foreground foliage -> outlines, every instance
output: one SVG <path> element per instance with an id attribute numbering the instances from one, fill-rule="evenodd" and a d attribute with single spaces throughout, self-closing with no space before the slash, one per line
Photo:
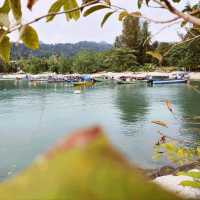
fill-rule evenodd
<path id="1" fill-rule="evenodd" d="M 41 157 L 30 167 L 23 172 L 0 185 L 0 195 L 1 199 L 55 199 L 95 199 L 108 200 L 137 199 L 144 200 L 148 199 L 157 200 L 178 200 L 179 198 L 163 190 L 145 179 L 138 170 L 131 166 L 108 142 L 102 131 L 99 127 L 95 127 L 79 131 L 67 139 L 61 141 L 52 149 L 48 153 Z"/>

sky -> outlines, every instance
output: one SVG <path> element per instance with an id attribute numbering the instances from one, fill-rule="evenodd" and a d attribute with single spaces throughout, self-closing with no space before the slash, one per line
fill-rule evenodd
<path id="1" fill-rule="evenodd" d="M 112 15 L 102 29 L 100 26 L 101 21 L 105 13 L 105 9 L 104 11 L 99 11 L 87 17 L 82 17 L 77 21 L 66 21 L 65 16 L 57 16 L 53 22 L 47 23 L 46 24 L 45 20 L 38 22 L 33 25 L 37 31 L 41 42 L 54 44 L 55 43 L 74 43 L 80 41 L 93 41 L 100 42 L 104 41 L 109 43 L 113 43 L 116 36 L 120 34 L 122 30 L 122 24 L 118 20 L 118 15 Z M 24 14 L 23 21 L 27 22 L 36 17 L 43 15 L 47 13 L 50 6 L 55 0 L 39 0 L 30 12 L 26 7 L 26 1 L 22 0 L 23 4 L 23 10 Z M 179 25 L 175 25 L 164 30 L 159 34 L 153 37 L 153 40 L 164 41 L 175 41 L 179 40 L 177 33 L 180 29 Z M 158 20 L 167 19 L 171 19 L 172 15 L 165 11 L 158 9 L 147 8 L 143 8 L 142 13 L 154 19 L 160 19 Z M 137 0 L 112 0 L 113 4 L 118 5 L 131 11 L 138 11 L 136 4 Z M 163 27 L 163 26 L 156 24 L 150 23 L 150 29 L 153 35 Z M 18 39 L 17 33 L 13 33 L 15 34 L 11 34 L 11 41 L 17 41 Z M 183 0 L 183 4 L 178 7 L 183 7 L 184 3 L 186 3 L 186 0 Z M 0 0 L 1 4 L 4 0 Z"/>

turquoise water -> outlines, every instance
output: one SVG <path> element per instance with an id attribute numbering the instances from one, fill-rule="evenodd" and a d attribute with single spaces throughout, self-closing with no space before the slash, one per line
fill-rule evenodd
<path id="1" fill-rule="evenodd" d="M 29 165 L 35 159 L 37 155 L 45 151 L 60 138 L 73 130 L 82 127 L 86 127 L 95 124 L 99 124 L 105 129 L 110 140 L 130 161 L 146 168 L 153 168 L 161 166 L 168 162 L 165 160 L 156 161 L 152 159 L 153 151 L 153 147 L 159 136 L 156 132 L 160 130 L 171 137 L 187 140 L 193 143 L 200 141 L 200 124 L 186 124 L 186 118 L 194 116 L 200 116 L 200 95 L 186 85 L 165 85 L 152 87 L 148 87 L 144 84 L 140 83 L 135 85 L 98 85 L 93 88 L 86 89 L 80 94 L 73 94 L 73 88 L 68 88 L 67 84 L 45 84 L 32 85 L 27 82 L 5 81 L 0 81 L 0 178 L 1 180 L 14 174 Z M 168 99 L 173 103 L 174 108 L 178 121 L 174 119 L 174 116 L 165 108 L 164 101 Z M 169 128 L 161 128 L 152 124 L 151 120 L 163 120 L 169 124 Z M 194 84 L 200 86 L 199 82 Z"/>

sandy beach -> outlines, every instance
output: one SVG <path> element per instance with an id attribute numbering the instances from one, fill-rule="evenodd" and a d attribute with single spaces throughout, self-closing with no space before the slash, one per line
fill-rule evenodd
<path id="1" fill-rule="evenodd" d="M 176 71 L 168 73 L 166 72 L 158 72 L 154 71 L 156 72 L 119 72 L 103 72 L 91 74 L 92 77 L 98 77 L 103 76 L 114 77 L 114 78 L 122 76 L 133 76 L 138 78 L 142 78 L 148 76 L 146 75 L 153 76 L 167 76 L 171 77 L 175 74 L 179 73 L 181 72 Z M 47 72 L 48 73 L 36 74 L 37 75 L 21 73 L 7 74 L 2 74 L 0 75 L 0 79 L 12 79 L 10 80 L 17 79 L 22 79 L 26 77 L 27 75 L 35 78 L 44 77 L 54 76 L 61 77 L 67 75 L 73 76 L 82 75 L 80 74 L 58 74 Z M 189 78 L 191 80 L 200 80 L 200 72 L 188 72 Z"/>

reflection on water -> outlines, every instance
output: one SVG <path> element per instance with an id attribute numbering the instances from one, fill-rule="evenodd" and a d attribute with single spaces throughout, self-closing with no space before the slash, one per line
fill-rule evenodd
<path id="1" fill-rule="evenodd" d="M 124 121 L 124 123 L 130 124 L 135 122 L 142 119 L 143 118 L 148 106 L 148 100 L 146 96 L 144 91 L 142 91 L 140 87 L 135 87 L 131 85 L 121 85 L 117 87 L 117 89 L 116 102 L 117 106 L 120 110 L 121 114 L 120 118 Z"/>
<path id="2" fill-rule="evenodd" d="M 64 83 L 56 84 L 48 84 L 44 83 L 38 84 L 30 84 L 25 81 L 0 81 L 0 158 L 1 162 L 0 167 L 0 180 L 15 173 L 25 167 L 29 165 L 38 154 L 47 150 L 59 138 L 77 128 L 98 124 L 102 125 L 105 129 L 111 142 L 130 160 L 146 168 L 154 168 L 167 163 L 167 161 L 152 161 L 153 147 L 159 136 L 156 131 L 160 130 L 170 136 L 178 138 L 190 140 L 192 142 L 199 140 L 199 132 L 195 131 L 199 126 L 186 124 L 186 116 L 200 116 L 199 102 L 200 96 L 190 89 L 185 85 L 168 85 L 148 87 L 144 84 L 128 85 L 98 85 L 94 88 L 86 89 L 80 94 L 74 94 L 73 89 Z M 175 121 L 170 112 L 165 107 L 163 102 L 167 99 L 172 101 L 179 121 Z M 169 129 L 161 128 L 151 124 L 151 120 L 157 119 L 164 120 L 169 124 Z M 184 130 L 190 129 L 189 133 Z"/>

